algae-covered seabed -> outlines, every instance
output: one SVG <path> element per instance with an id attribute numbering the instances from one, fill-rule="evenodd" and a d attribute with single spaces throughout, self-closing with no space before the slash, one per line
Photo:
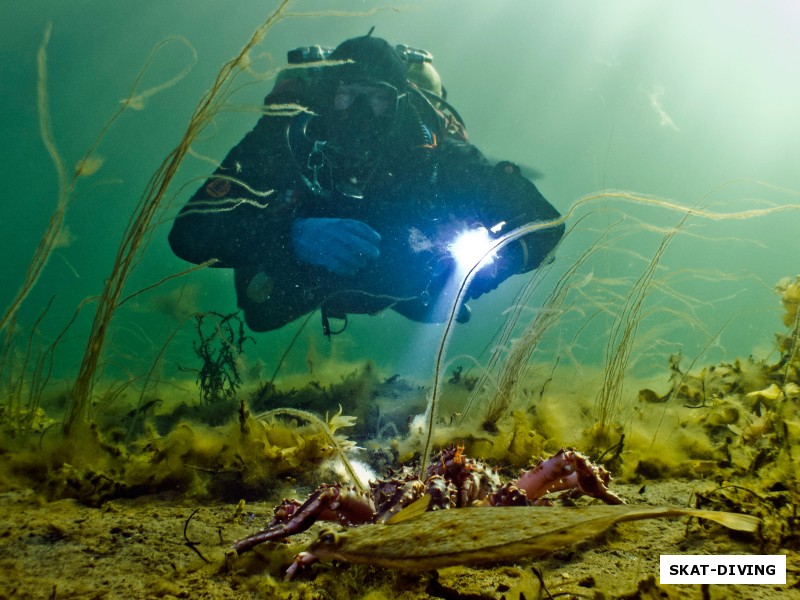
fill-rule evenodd
<path id="1" fill-rule="evenodd" d="M 798 593 L 797 459 L 800 424 L 798 281 L 797 186 L 795 156 L 793 79 L 760 68 L 792 53 L 773 49 L 779 34 L 745 45 L 738 33 L 758 28 L 741 5 L 726 16 L 746 27 L 718 37 L 719 58 L 705 53 L 719 15 L 712 9 L 670 22 L 690 61 L 658 44 L 663 16 L 657 11 L 632 27 L 643 49 L 594 40 L 597 31 L 617 31 L 614 13 L 628 15 L 626 2 L 607 3 L 586 13 L 526 2 L 507 12 L 471 14 L 481 30 L 498 21 L 496 36 L 455 37 L 451 48 L 439 36 L 446 11 L 465 12 L 464 3 L 436 3 L 443 18 L 393 11 L 294 19 L 301 29 L 278 30 L 272 46 L 269 19 L 215 80 L 217 67 L 238 51 L 264 14 L 211 19 L 238 27 L 235 34 L 201 35 L 184 17 L 185 5 L 162 3 L 175 20 L 126 5 L 145 47 L 123 38 L 111 52 L 91 46 L 83 15 L 60 7 L 51 29 L 38 15 L 34 33 L 17 26 L 8 39 L 27 41 L 6 64 L 21 76 L 7 139 L 30 140 L 29 146 L 10 145 L 16 169 L 3 195 L 14 200 L 2 222 L 18 235 L 4 235 L 3 336 L 0 346 L 0 596 L 18 598 L 258 597 L 327 598 L 539 598 L 537 571 L 554 598 L 786 598 Z M 432 381 L 444 329 L 407 323 L 391 313 L 353 319 L 344 335 L 323 341 L 316 316 L 305 331 L 298 322 L 279 333 L 240 337 L 231 282 L 220 269 L 186 273 L 165 244 L 167 229 L 179 206 L 253 122 L 286 48 L 307 43 L 337 43 L 374 25 L 394 41 L 447 45 L 436 59 L 478 146 L 547 172 L 537 184 L 565 215 L 568 232 L 552 264 L 477 301 L 472 322 L 457 329 Z M 273 506 L 286 495 L 302 498 L 318 484 L 343 479 L 331 434 L 351 457 L 371 463 L 375 473 L 419 460 L 425 433 L 414 420 L 433 396 L 440 403 L 431 452 L 453 442 L 510 475 L 564 444 L 604 462 L 616 477 L 611 487 L 629 502 L 747 512 L 764 519 L 764 531 L 754 537 L 679 519 L 621 524 L 597 539 L 532 562 L 411 575 L 362 567 L 320 564 L 286 584 L 280 575 L 320 526 L 283 544 L 263 546 L 231 562 L 223 558 L 231 542 L 267 524 Z M 658 556 L 662 554 L 788 554 L 787 586 L 656 587 Z M 327 417 L 329 434 L 297 415 L 253 416 L 283 406 Z M 503 68 L 529 54 L 532 77 L 513 77 Z M 16 198 L 52 198 L 53 215 Z M 79 122 L 75 115 L 111 114 L 108 124 Z M 153 47 L 157 51 L 139 80 L 135 73 Z M 122 74 L 111 86 L 94 72 Z M 692 69 L 707 62 L 716 79 Z M 609 187 L 644 190 L 592 192 Z M 108 22 L 120 22 L 119 4 Z"/>
<path id="2" fill-rule="evenodd" d="M 297 537 L 297 544 L 261 548 L 227 566 L 224 555 L 228 543 L 253 531 L 270 517 L 274 499 L 249 505 L 243 518 L 236 515 L 236 503 L 207 500 L 201 502 L 178 498 L 149 496 L 127 500 L 112 500 L 95 509 L 70 499 L 45 503 L 32 491 L 5 492 L 0 499 L 3 522 L 0 528 L 0 597 L 17 598 L 388 598 L 513 599 L 542 597 L 536 570 L 553 598 L 798 598 L 796 570 L 788 575 L 788 586 L 657 586 L 660 554 L 759 554 L 759 543 L 748 536 L 734 536 L 717 527 L 703 528 L 684 519 L 646 521 L 619 525 L 600 539 L 584 543 L 539 560 L 481 568 L 455 567 L 433 574 L 407 574 L 359 566 L 318 566 L 294 582 L 281 582 L 280 575 L 291 559 L 313 536 L 315 529 Z M 684 505 L 689 491 L 712 487 L 694 479 L 617 486 L 615 491 L 634 501 L 665 505 Z M 797 550 L 791 550 L 787 561 L 791 572 L 797 563 Z M 465 513 L 465 528 L 469 528 L 469 517 Z"/>
<path id="3" fill-rule="evenodd" d="M 162 437 L 152 428 L 147 446 L 120 457 L 118 446 L 88 437 L 78 450 L 54 438 L 51 448 L 46 430 L 32 451 L 5 451 L 3 477 L 5 491 L 0 496 L 0 597 L 21 598 L 477 598 L 496 599 L 552 597 L 579 598 L 758 598 L 798 596 L 798 539 L 793 454 L 796 450 L 796 420 L 781 423 L 767 388 L 744 398 L 759 398 L 776 428 L 765 432 L 762 422 L 734 409 L 734 394 L 701 412 L 680 406 L 684 429 L 649 450 L 633 427 L 627 452 L 606 461 L 623 483 L 612 482 L 612 489 L 630 503 L 667 506 L 692 506 L 749 513 L 763 518 L 763 530 L 757 534 L 734 533 L 714 524 L 702 525 L 684 518 L 619 524 L 595 540 L 566 547 L 546 557 L 511 564 L 446 568 L 437 573 L 413 574 L 341 564 L 317 564 L 290 583 L 280 579 L 293 557 L 314 538 L 321 525 L 291 538 L 291 544 L 265 544 L 238 557 L 225 556 L 232 542 L 266 525 L 281 497 L 303 498 L 319 481 L 336 482 L 336 456 L 317 427 L 242 414 L 225 424 L 211 428 L 185 419 Z M 442 423 L 438 439 L 466 443 L 468 454 L 485 456 L 505 474 L 513 473 L 521 455 L 530 458 L 551 445 L 538 433 L 549 428 L 532 423 L 579 422 L 570 412 L 582 404 L 554 393 L 557 403 L 539 402 L 537 417 L 520 412 L 502 420 L 496 433 Z M 788 576 L 786 586 L 658 586 L 658 567 L 661 554 L 764 554 L 787 554 Z M 320 385 L 290 394 L 295 401 L 356 396 L 358 390 L 376 404 L 404 401 L 413 407 L 421 392 L 396 378 L 378 378 L 373 368 L 367 367 L 320 391 Z M 359 439 L 369 463 L 386 464 L 420 446 L 413 433 L 378 440 Z M 334 414 L 327 423 L 343 447 L 350 420 Z M 713 445 L 709 437 L 722 431 L 731 439 L 738 428 L 731 421 L 747 425 L 747 441 L 728 439 Z M 463 403 L 463 390 L 453 376 L 442 388 Z M 472 535 L 469 509 L 452 509 L 464 512 L 464 535 Z M 655 410 L 634 419 L 644 430 Z M 587 447 L 586 426 L 574 445 Z M 791 444 L 778 432 L 785 426 L 792 430 Z M 680 396 L 687 395 L 697 382 L 689 378 Z"/>

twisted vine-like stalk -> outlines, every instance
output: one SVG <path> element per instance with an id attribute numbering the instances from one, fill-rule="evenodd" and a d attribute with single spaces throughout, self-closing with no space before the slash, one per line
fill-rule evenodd
<path id="1" fill-rule="evenodd" d="M 358 491 L 365 493 L 368 489 L 361 480 L 354 468 L 346 456 L 344 449 L 336 438 L 328 424 L 311 412 L 286 407 L 288 408 L 276 408 L 259 414 L 254 418 L 262 420 L 267 417 L 279 415 L 285 415 L 305 420 L 310 422 L 317 426 L 323 433 L 329 442 L 336 451 L 339 458 Z"/>
<path id="2" fill-rule="evenodd" d="M 54 140 L 50 119 L 47 90 L 47 49 L 53 25 L 49 22 L 46 27 L 43 39 L 37 53 L 37 105 L 41 138 L 55 168 L 58 182 L 58 198 L 56 208 L 52 215 L 45 232 L 32 257 L 23 283 L 0 320 L 0 333 L 14 320 L 20 307 L 35 285 L 48 262 L 63 227 L 66 211 L 75 183 L 76 176 L 71 181 L 68 177 L 65 166 Z"/>
<path id="3" fill-rule="evenodd" d="M 483 261 L 511 242 L 531 233 L 560 225 L 565 221 L 566 215 L 555 220 L 543 222 L 535 222 L 524 225 L 496 239 L 483 255 L 478 258 L 464 276 L 460 283 L 445 324 L 445 328 L 434 365 L 434 384 L 426 410 L 425 419 L 426 428 L 425 433 L 425 440 L 420 461 L 420 473 L 426 473 L 428 460 L 431 453 L 442 378 L 446 362 L 444 359 L 452 331 L 461 305 L 470 282 L 479 269 Z"/>
<path id="4" fill-rule="evenodd" d="M 529 223 L 497 239 L 484 255 L 477 260 L 474 267 L 464 276 L 450 310 L 434 365 L 434 381 L 425 416 L 425 440 L 421 458 L 421 473 L 425 470 L 432 447 L 441 384 L 447 347 L 459 308 L 469 283 L 483 260 L 510 242 L 528 234 L 564 223 L 584 205 L 604 199 L 614 199 L 620 202 L 629 202 L 679 213 L 681 218 L 676 226 L 666 234 L 652 262 L 638 281 L 631 296 L 616 323 L 614 332 L 607 345 L 606 373 L 603 387 L 598 395 L 596 406 L 601 420 L 604 424 L 610 417 L 616 405 L 629 355 L 643 301 L 652 283 L 653 272 L 667 246 L 689 217 L 697 217 L 713 221 L 741 220 L 800 210 L 800 204 L 792 203 L 764 208 L 732 212 L 716 212 L 695 206 L 685 206 L 675 202 L 622 190 L 604 190 L 579 198 L 559 219 L 547 222 Z"/>
<path id="5" fill-rule="evenodd" d="M 274 24 L 281 19 L 290 0 L 283 0 L 279 5 L 253 34 L 239 54 L 223 66 L 212 86 L 201 99 L 190 120 L 186 132 L 176 148 L 170 153 L 150 180 L 129 222 L 119 246 L 112 271 L 100 296 L 92 327 L 72 394 L 70 406 L 64 422 L 64 433 L 68 436 L 73 434 L 85 424 L 87 408 L 92 392 L 96 371 L 112 317 L 120 302 L 125 284 L 138 259 L 138 251 L 151 228 L 152 222 L 171 183 L 195 139 L 228 99 L 237 75 L 246 67 L 250 50 L 259 43 Z"/>

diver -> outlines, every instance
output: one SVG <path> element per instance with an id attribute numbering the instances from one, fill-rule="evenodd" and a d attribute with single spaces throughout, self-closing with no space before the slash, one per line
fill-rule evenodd
<path id="1" fill-rule="evenodd" d="M 195 264 L 216 258 L 215 267 L 233 268 L 238 303 L 251 330 L 271 331 L 320 308 L 325 335 L 343 330 L 348 314 L 374 314 L 389 308 L 417 322 L 444 322 L 455 299 L 453 242 L 464 231 L 481 231 L 489 240 L 528 222 L 556 220 L 559 214 L 512 162 L 492 165 L 468 140 L 463 122 L 449 102 L 427 52 L 392 44 L 370 34 L 345 41 L 332 51 L 316 45 L 289 52 L 289 68 L 283 72 L 265 101 L 264 114 L 176 216 L 168 241 L 176 255 Z M 467 300 L 489 292 L 510 276 L 537 268 L 549 255 L 563 234 L 563 224 L 536 231 L 503 247 L 492 261 L 480 268 L 466 292 Z M 468 321 L 470 313 L 465 303 L 459 308 L 458 321 Z M 332 332 L 331 318 L 345 322 Z"/>

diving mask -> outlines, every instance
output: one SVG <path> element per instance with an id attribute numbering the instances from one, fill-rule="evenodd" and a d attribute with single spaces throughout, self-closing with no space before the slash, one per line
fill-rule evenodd
<path id="1" fill-rule="evenodd" d="M 333 108 L 337 111 L 349 110 L 361 99 L 364 105 L 370 108 L 372 116 L 380 118 L 389 117 L 393 120 L 397 113 L 398 104 L 401 97 L 396 88 L 386 83 L 380 82 L 349 82 L 341 81 L 336 88 L 333 98 Z"/>

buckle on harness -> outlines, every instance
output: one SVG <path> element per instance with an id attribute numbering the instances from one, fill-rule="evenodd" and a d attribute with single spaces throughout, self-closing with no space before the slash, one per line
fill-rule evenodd
<path id="1" fill-rule="evenodd" d="M 347 314 L 340 315 L 330 315 L 327 307 L 323 304 L 321 307 L 321 315 L 322 327 L 324 336 L 330 339 L 332 335 L 337 335 L 344 332 L 348 324 Z M 330 319 L 334 318 L 343 320 L 343 324 L 339 330 L 331 330 Z"/>
<path id="2" fill-rule="evenodd" d="M 324 191 L 318 179 L 318 174 L 325 162 L 324 148 L 326 142 L 318 140 L 314 142 L 313 147 L 307 158 L 307 167 L 312 173 L 310 181 L 305 175 L 301 176 L 314 195 L 323 195 Z"/>

